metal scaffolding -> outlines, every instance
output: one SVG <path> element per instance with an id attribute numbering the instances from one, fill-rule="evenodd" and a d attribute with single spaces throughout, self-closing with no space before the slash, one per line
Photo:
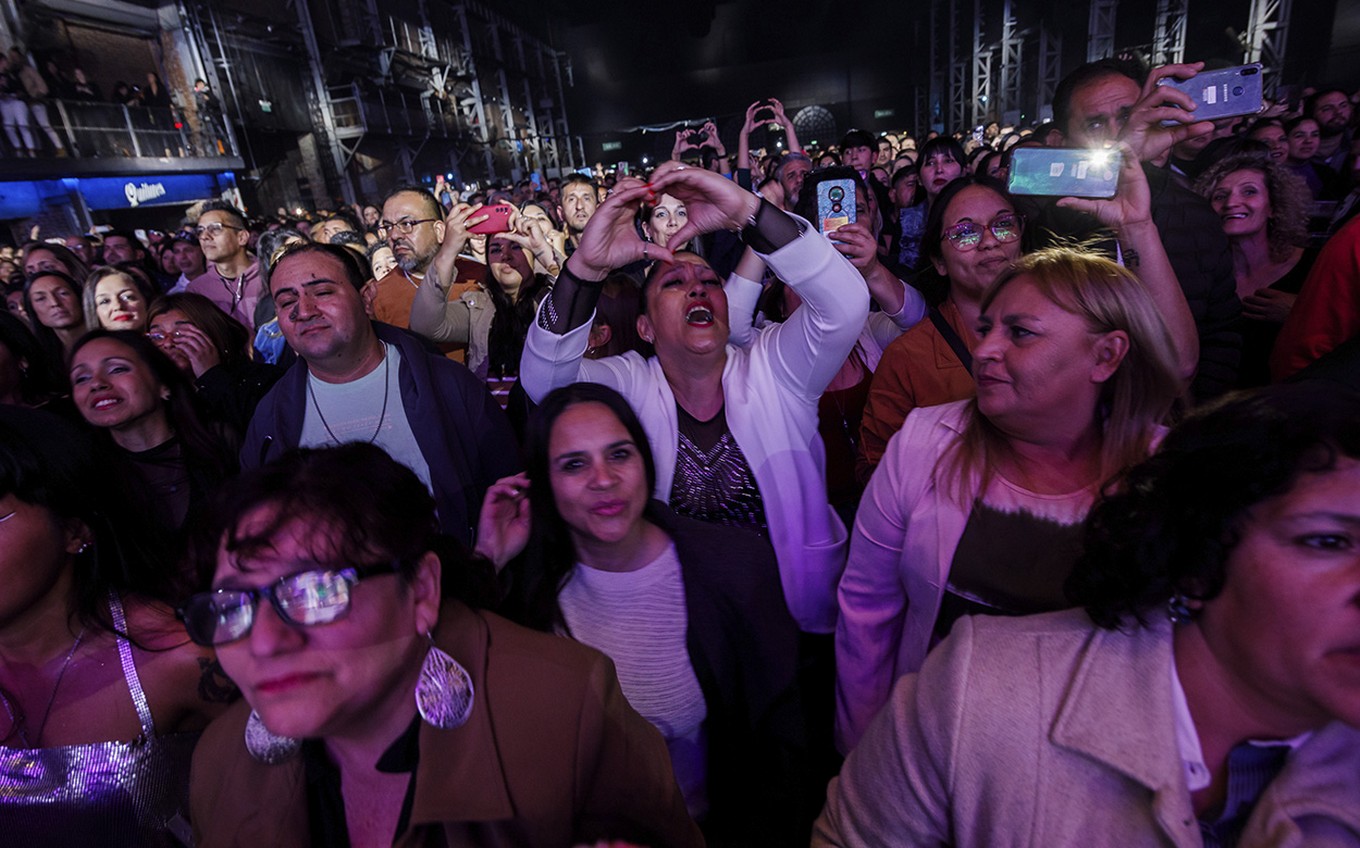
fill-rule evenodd
<path id="1" fill-rule="evenodd" d="M 1046 107 L 1051 108 L 1056 88 L 1062 77 L 1062 36 L 1051 32 L 1046 24 L 1041 23 L 1039 30 L 1039 48 L 1037 98 L 1034 114 L 1036 121 L 1044 116 Z"/>
<path id="2" fill-rule="evenodd" d="M 994 114 L 1001 116 L 1013 111 L 1019 113 L 1022 109 L 1023 57 L 1023 44 L 1030 31 L 1019 28 L 1013 6 L 1013 0 L 1005 0 L 1002 17 L 1002 35 L 1000 45 L 1001 60 L 1000 79 L 1000 103 Z"/>
<path id="3" fill-rule="evenodd" d="M 1184 62 L 1184 57 L 1188 8 L 1188 0 L 1158 0 L 1152 52 L 1152 65 L 1159 65 Z"/>
<path id="4" fill-rule="evenodd" d="M 1089 36 L 1087 52 L 1087 62 L 1094 61 L 1113 55 L 1115 43 L 1115 29 L 1118 0 L 1091 0 L 1089 23 Z"/>
<path id="5" fill-rule="evenodd" d="M 1262 62 L 1264 73 L 1264 83 L 1267 95 L 1273 93 L 1284 64 L 1288 23 L 1290 15 L 1291 0 L 1252 0 L 1246 38 L 1245 62 Z"/>
<path id="6" fill-rule="evenodd" d="M 946 131 L 960 130 L 968 124 L 969 116 L 968 80 L 969 62 L 966 52 L 961 49 L 958 8 L 960 0 L 949 0 L 949 26 L 947 34 L 949 47 L 949 88 L 950 118 L 945 127 Z"/>
<path id="7" fill-rule="evenodd" d="M 929 43 L 930 81 L 928 117 L 926 123 L 917 125 L 917 131 L 923 131 L 944 120 L 945 112 L 945 104 L 949 99 L 948 79 L 944 62 L 948 48 L 941 49 L 941 40 L 943 36 L 940 19 L 940 7 L 943 0 L 932 0 L 929 12 Z"/>
<path id="8" fill-rule="evenodd" d="M 983 47 L 983 18 L 981 0 L 974 0 L 973 5 L 972 53 L 973 57 L 973 90 L 970 98 L 971 110 L 971 125 L 976 126 L 984 122 L 989 110 L 993 105 L 992 80 L 992 70 L 994 50 L 991 46 Z"/>

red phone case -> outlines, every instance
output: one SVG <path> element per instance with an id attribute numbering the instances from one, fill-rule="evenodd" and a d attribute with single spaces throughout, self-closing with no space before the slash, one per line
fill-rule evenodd
<path id="1" fill-rule="evenodd" d="M 496 204 L 496 205 L 484 208 L 481 212 L 490 216 L 487 220 L 468 228 L 468 232 L 475 234 L 494 234 L 509 231 L 509 220 L 513 207 L 508 204 Z"/>

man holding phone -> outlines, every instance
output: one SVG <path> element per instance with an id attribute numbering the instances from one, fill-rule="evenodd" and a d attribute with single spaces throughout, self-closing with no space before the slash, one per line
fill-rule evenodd
<path id="1" fill-rule="evenodd" d="M 1174 144 L 1214 131 L 1211 122 L 1191 122 L 1195 105 L 1188 95 L 1157 83 L 1165 77 L 1192 78 L 1202 67 L 1202 63 L 1161 66 L 1144 75 L 1140 65 L 1117 59 L 1106 59 L 1080 66 L 1061 81 L 1054 96 L 1054 121 L 1064 134 L 1069 147 L 1101 147 L 1117 141 L 1125 143 L 1144 164 L 1151 193 L 1152 215 L 1195 321 L 1200 340 L 1200 359 L 1192 390 L 1195 400 L 1209 399 L 1233 387 L 1236 377 L 1242 338 L 1234 325 L 1240 312 L 1230 250 L 1219 220 L 1204 199 L 1177 184 L 1168 170 L 1155 164 L 1164 162 Z M 1097 236 L 1102 229 L 1093 218 L 1048 204 L 1038 216 L 1036 230 L 1061 238 Z M 1136 265 L 1136 257 L 1122 255 L 1112 243 L 1108 252 L 1121 257 L 1126 265 Z M 1162 121 L 1176 121 L 1175 126 L 1162 126 Z"/>
<path id="2" fill-rule="evenodd" d="M 397 261 L 397 267 L 375 283 L 376 289 L 372 302 L 373 319 L 401 328 L 409 328 L 411 307 L 420 284 L 440 247 L 450 232 L 450 224 L 444 220 L 443 209 L 432 193 L 418 186 L 402 186 L 390 193 L 382 204 L 382 215 L 377 228 L 378 235 L 388 242 Z M 485 275 L 485 265 L 460 256 L 457 268 L 459 276 L 449 291 L 454 298 Z M 463 348 L 442 344 L 441 349 L 447 357 L 462 362 L 464 355 Z M 465 241 L 468 235 L 460 223 L 452 229 Z"/>

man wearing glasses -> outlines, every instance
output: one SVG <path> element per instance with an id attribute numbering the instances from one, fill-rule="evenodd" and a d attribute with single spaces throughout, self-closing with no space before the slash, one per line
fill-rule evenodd
<path id="1" fill-rule="evenodd" d="M 445 238 L 454 235 L 467 239 L 467 232 L 452 233 L 446 225 L 442 207 L 429 191 L 413 185 L 396 188 L 384 201 L 377 232 L 390 246 L 398 266 L 378 281 L 372 308 L 375 320 L 403 328 L 409 328 L 411 308 L 418 288 Z M 456 269 L 457 277 L 450 289 L 450 299 L 456 299 L 470 286 L 484 278 L 486 265 L 459 256 Z M 449 358 L 462 362 L 465 348 L 448 344 L 439 346 Z"/>
<path id="2" fill-rule="evenodd" d="M 248 250 L 250 234 L 243 214 L 231 205 L 219 200 L 206 204 L 199 218 L 196 234 L 204 256 L 208 263 L 207 270 L 188 284 L 187 291 L 206 296 L 225 312 L 248 328 L 253 336 L 255 329 L 254 314 L 262 293 L 261 269 L 258 261 Z"/>

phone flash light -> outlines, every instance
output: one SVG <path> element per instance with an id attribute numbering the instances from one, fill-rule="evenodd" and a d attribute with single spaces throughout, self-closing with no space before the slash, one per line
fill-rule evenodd
<path id="1" fill-rule="evenodd" d="M 1105 167 L 1111 162 L 1112 156 L 1112 152 L 1107 150 L 1094 152 L 1089 160 L 1089 165 L 1093 167 Z"/>

